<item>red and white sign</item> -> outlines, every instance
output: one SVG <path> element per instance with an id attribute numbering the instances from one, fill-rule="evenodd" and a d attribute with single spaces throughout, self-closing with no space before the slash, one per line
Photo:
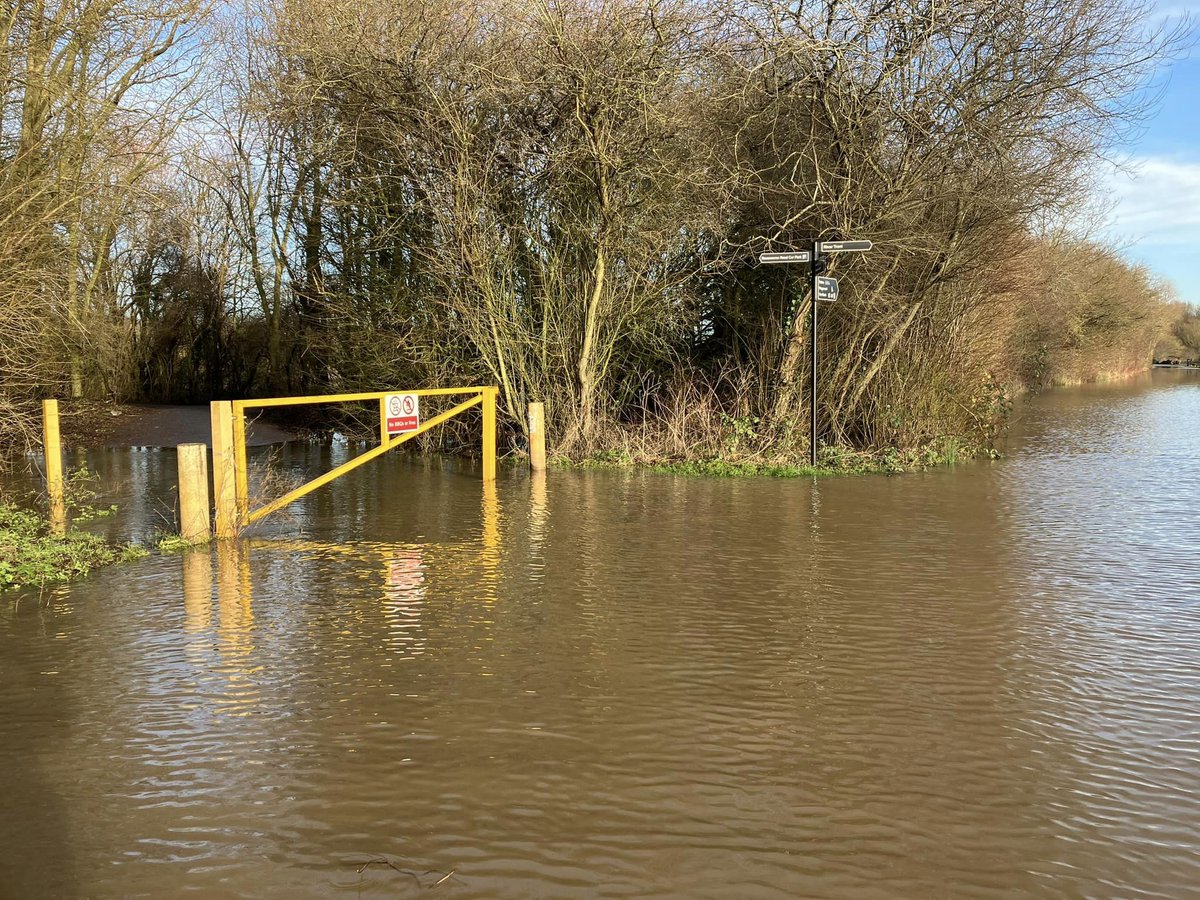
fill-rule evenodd
<path id="1" fill-rule="evenodd" d="M 385 397 L 386 424 L 387 434 L 393 435 L 416 431 L 419 427 L 420 422 L 419 409 L 419 397 L 414 394 L 392 394 Z"/>

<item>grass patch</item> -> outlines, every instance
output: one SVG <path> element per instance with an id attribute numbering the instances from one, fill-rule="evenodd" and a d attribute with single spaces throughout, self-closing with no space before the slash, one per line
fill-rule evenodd
<path id="1" fill-rule="evenodd" d="M 185 552 L 196 548 L 209 546 L 209 542 L 195 542 L 189 541 L 178 534 L 166 534 L 158 537 L 154 544 L 160 553 L 173 554 Z"/>
<path id="2" fill-rule="evenodd" d="M 994 458 L 998 455 L 992 449 L 973 449 L 949 438 L 910 449 L 889 448 L 871 452 L 831 446 L 822 447 L 819 464 L 815 466 L 782 458 L 765 459 L 755 458 L 699 457 L 679 460 L 644 458 L 623 450 L 603 452 L 578 460 L 555 458 L 554 465 L 574 469 L 623 469 L 632 468 L 658 473 L 705 477 L 758 477 L 789 478 L 843 476 L 865 474 L 895 474 L 953 465 L 966 460 L 982 457 Z"/>
<path id="3" fill-rule="evenodd" d="M 731 478 L 740 477 L 760 477 L 793 478 L 852 474 L 854 470 L 824 466 L 814 466 L 781 462 L 740 461 L 717 458 L 705 458 L 682 460 L 640 460 L 621 455 L 601 454 L 576 461 L 558 458 L 553 461 L 556 466 L 571 469 L 635 469 L 657 473 L 701 477 Z"/>
<path id="4" fill-rule="evenodd" d="M 668 474 L 709 477 L 763 477 L 790 478 L 820 476 L 845 473 L 834 469 L 782 463 L 734 462 L 720 459 L 704 459 L 678 462 L 653 463 L 644 467 L 650 471 Z"/>
<path id="5" fill-rule="evenodd" d="M 51 534 L 47 520 L 37 513 L 8 503 L 0 503 L 0 589 L 19 587 L 32 587 L 84 577 L 94 569 L 120 562 L 142 558 L 149 554 L 144 548 L 135 544 L 117 545 L 110 543 L 100 536 L 84 532 L 72 531 L 61 537 Z"/>

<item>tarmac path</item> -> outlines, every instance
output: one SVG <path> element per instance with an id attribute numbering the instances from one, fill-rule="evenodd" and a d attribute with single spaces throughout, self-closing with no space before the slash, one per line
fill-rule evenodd
<path id="1" fill-rule="evenodd" d="M 124 407 L 102 439 L 101 445 L 111 447 L 172 447 L 186 443 L 204 443 L 211 446 L 210 410 L 208 406 L 172 405 L 137 405 Z M 297 435 L 280 426 L 261 421 L 248 421 L 247 444 L 254 446 L 285 442 L 296 439 Z"/>

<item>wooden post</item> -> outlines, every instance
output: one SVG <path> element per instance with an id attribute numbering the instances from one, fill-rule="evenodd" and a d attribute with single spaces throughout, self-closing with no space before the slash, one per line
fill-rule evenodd
<path id="1" fill-rule="evenodd" d="M 546 460 L 544 410 L 544 404 L 540 402 L 531 402 L 528 406 L 527 418 L 528 422 L 529 452 L 531 470 L 537 472 L 546 470 Z"/>
<path id="2" fill-rule="evenodd" d="M 498 388 L 490 387 L 484 390 L 483 399 L 482 471 L 482 479 L 486 482 L 494 481 L 496 477 L 496 408 Z"/>
<path id="3" fill-rule="evenodd" d="M 200 443 L 178 445 L 177 452 L 178 486 L 181 536 L 185 541 L 196 544 L 208 542 L 210 538 L 209 499 L 207 455 L 207 445 Z"/>
<path id="4" fill-rule="evenodd" d="M 236 537 L 238 532 L 238 519 L 233 431 L 232 403 L 228 401 L 213 401 L 211 405 L 213 468 L 213 492 L 216 510 L 216 538 L 227 539 Z"/>
<path id="5" fill-rule="evenodd" d="M 64 535 L 66 528 L 66 511 L 58 403 L 56 399 L 43 400 L 43 439 L 45 471 L 50 511 L 51 531 L 58 535 Z"/>

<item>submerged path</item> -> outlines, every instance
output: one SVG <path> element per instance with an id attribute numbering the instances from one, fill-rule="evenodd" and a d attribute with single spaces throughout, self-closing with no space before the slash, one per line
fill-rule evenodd
<path id="1" fill-rule="evenodd" d="M 245 540 L 110 568 L 78 582 L 0 600 L 0 898 L 193 896 L 263 900 L 420 897 L 491 900 L 528 897 L 821 898 L 1197 897 L 1200 883 L 1200 572 L 1200 374 L 1159 370 L 1131 382 L 1048 391 L 1018 405 L 1005 457 L 892 478 L 712 479 L 633 472 L 550 470 L 542 480 L 510 467 L 488 491 L 467 462 L 391 453 L 303 498 Z M 159 529 L 178 477 L 174 452 L 109 449 L 83 454 L 120 510 L 94 527 L 120 537 Z M 282 445 L 274 468 L 304 480 L 353 458 L 350 441 Z M 203 439 L 204 413 L 189 413 Z"/>
<path id="2" fill-rule="evenodd" d="M 186 443 L 205 443 L 211 445 L 210 414 L 208 405 L 139 405 L 122 407 L 116 423 L 95 445 L 111 447 L 172 447 Z M 257 446 L 283 442 L 295 439 L 296 435 L 291 431 L 268 422 L 258 421 L 249 423 L 247 431 L 247 444 Z"/>

